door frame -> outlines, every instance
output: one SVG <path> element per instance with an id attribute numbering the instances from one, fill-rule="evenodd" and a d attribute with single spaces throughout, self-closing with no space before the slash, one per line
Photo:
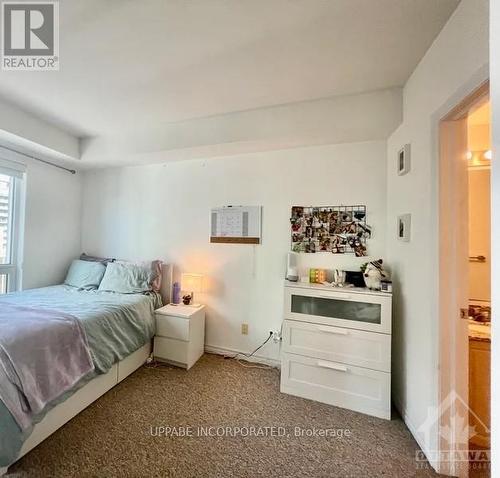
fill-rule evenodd
<path id="1" fill-rule="evenodd" d="M 438 410 L 436 468 L 442 474 L 464 477 L 468 476 L 468 468 L 454 455 L 448 456 L 447 452 L 455 452 L 466 451 L 455 433 L 459 428 L 457 408 L 461 408 L 468 424 L 468 416 L 464 411 L 468 410 L 468 396 L 457 398 L 455 390 L 466 387 L 468 380 L 468 370 L 464 370 L 459 367 L 462 357 L 456 354 L 469 346 L 456 342 L 463 340 L 463 323 L 459 322 L 459 311 L 464 305 L 456 291 L 463 291 L 467 284 L 467 278 L 457 276 L 456 271 L 464 267 L 457 261 L 450 263 L 450 256 L 445 254 L 450 234 L 459 229 L 455 221 L 459 213 L 452 200 L 458 193 L 468 198 L 468 190 L 464 190 L 459 179 L 459 168 L 453 166 L 452 159 L 456 162 L 456 157 L 447 153 L 447 145 L 441 143 L 441 135 L 464 134 L 462 123 L 471 107 L 489 94 L 488 70 L 482 69 L 434 115 L 433 133 L 437 160 L 435 164 L 435 202 L 438 213 L 436 217 L 437 256 L 435 262 L 439 267 L 435 290 L 438 315 L 439 319 L 436 332 L 437 340 L 438 388 L 437 406 Z M 445 439 L 444 429 L 452 431 Z"/>

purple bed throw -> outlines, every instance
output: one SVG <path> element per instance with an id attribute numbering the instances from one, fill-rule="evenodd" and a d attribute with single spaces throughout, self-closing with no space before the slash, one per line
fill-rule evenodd
<path id="1" fill-rule="evenodd" d="M 77 382 L 94 369 L 85 331 L 76 317 L 61 312 L 14 305 L 2 302 L 0 306 L 0 397 L 23 431 L 32 425 L 33 417 L 44 409 L 47 404 L 56 399 L 72 388 Z"/>

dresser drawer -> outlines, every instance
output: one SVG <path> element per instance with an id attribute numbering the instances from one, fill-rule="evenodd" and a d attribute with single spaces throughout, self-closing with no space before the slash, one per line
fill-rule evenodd
<path id="1" fill-rule="evenodd" d="M 349 409 L 386 419 L 390 419 L 390 377 L 389 373 L 318 359 L 300 356 L 295 354 L 283 353 L 282 358 L 281 381 L 281 392 L 290 394 Z"/>
<path id="2" fill-rule="evenodd" d="M 156 336 L 166 337 L 186 341 L 190 340 L 189 339 L 190 320 L 185 318 L 172 316 L 163 315 L 156 313 Z"/>
<path id="3" fill-rule="evenodd" d="M 290 353 L 363 367 L 386 372 L 391 372 L 391 335 L 330 326 L 319 324 L 306 323 L 290 320 L 285 320 L 283 330 L 283 351 Z"/>
<path id="4" fill-rule="evenodd" d="M 391 297 L 379 294 L 361 293 L 345 289 L 341 291 L 325 287 L 319 288 L 294 286 L 287 286 L 285 290 L 285 318 L 305 322 L 309 322 L 388 334 L 391 334 Z"/>

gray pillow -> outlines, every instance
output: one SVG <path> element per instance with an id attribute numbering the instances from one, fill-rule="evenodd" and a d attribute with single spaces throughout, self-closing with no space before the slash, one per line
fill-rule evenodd
<path id="1" fill-rule="evenodd" d="M 151 290 L 151 284 L 152 273 L 150 263 L 148 268 L 137 264 L 122 262 L 112 262 L 107 265 L 104 276 L 99 286 L 99 291 L 108 291 L 126 294 L 133 293 L 141 293 Z"/>
<path id="2" fill-rule="evenodd" d="M 82 253 L 79 259 L 83 261 L 96 262 L 100 262 L 106 265 L 110 262 L 114 262 L 116 260 L 113 258 L 104 258 L 96 256 L 88 255 L 86 253 Z"/>
<path id="3" fill-rule="evenodd" d="M 74 260 L 69 269 L 64 283 L 67 285 L 84 289 L 97 289 L 103 277 L 107 267 L 100 262 L 94 262 L 78 260 Z"/>
<path id="4" fill-rule="evenodd" d="M 145 269 L 150 272 L 149 290 L 159 292 L 161 288 L 162 278 L 162 271 L 163 261 L 159 260 L 147 261 L 130 261 L 116 260 L 116 263 L 122 264 L 126 264 L 135 265 Z"/>

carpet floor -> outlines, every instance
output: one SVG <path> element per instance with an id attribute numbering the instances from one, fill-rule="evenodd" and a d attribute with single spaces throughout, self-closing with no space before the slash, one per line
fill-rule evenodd
<path id="1" fill-rule="evenodd" d="M 8 477 L 64 478 L 75 477 L 135 478 L 146 477 L 274 477 L 391 477 L 436 476 L 428 466 L 417 468 L 415 457 L 418 446 L 399 417 L 387 421 L 288 395 L 279 393 L 279 372 L 274 369 L 248 368 L 219 356 L 205 354 L 189 372 L 169 366 L 155 368 L 143 367 L 107 393 L 10 468 Z M 168 437 L 162 427 L 170 427 Z"/>

